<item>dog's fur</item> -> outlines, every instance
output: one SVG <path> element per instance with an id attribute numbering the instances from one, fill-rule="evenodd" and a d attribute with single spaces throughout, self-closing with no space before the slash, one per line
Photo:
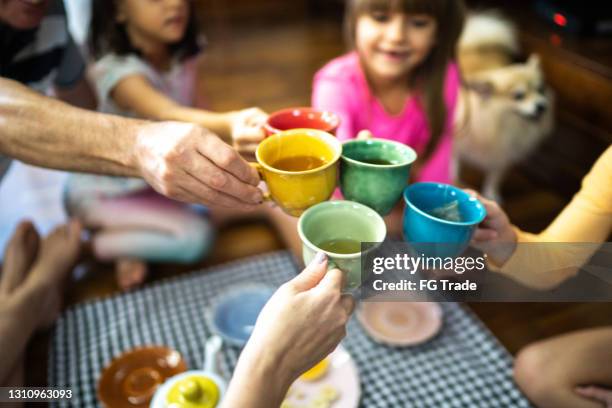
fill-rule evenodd
<path id="1" fill-rule="evenodd" d="M 553 94 L 545 85 L 538 55 L 531 55 L 525 63 L 512 62 L 519 51 L 517 36 L 512 24 L 495 13 L 484 13 L 470 16 L 460 39 L 458 47 L 458 59 L 462 75 L 462 83 L 456 115 L 456 128 L 454 171 L 457 180 L 459 173 L 459 162 L 464 161 L 484 170 L 485 176 L 482 191 L 484 196 L 500 201 L 500 184 L 504 175 L 510 166 L 524 158 L 537 147 L 538 143 L 552 131 Z"/>

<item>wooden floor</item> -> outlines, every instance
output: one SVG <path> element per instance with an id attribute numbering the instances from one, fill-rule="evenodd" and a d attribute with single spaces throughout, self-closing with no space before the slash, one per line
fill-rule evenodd
<path id="1" fill-rule="evenodd" d="M 269 111 L 285 107 L 309 105 L 311 80 L 314 73 L 327 61 L 343 52 L 340 25 L 336 22 L 302 20 L 284 24 L 234 25 L 218 22 L 210 25 L 207 30 L 209 43 L 206 60 L 201 70 L 203 80 L 200 91 L 206 95 L 212 110 L 227 110 L 257 106 Z M 596 304 L 482 303 L 469 305 L 507 348 L 513 353 L 533 341 L 572 330 L 612 324 L 611 308 L 609 304 Z M 518 170 L 511 173 L 504 187 L 505 206 L 513 221 L 522 228 L 535 232 L 547 225 L 567 202 L 567 198 L 534 182 Z M 264 223 L 255 220 L 245 225 L 230 226 L 221 232 L 213 254 L 204 264 L 190 267 L 191 269 L 283 247 L 274 231 Z M 87 264 L 87 276 L 69 291 L 67 300 L 69 304 L 116 291 L 111 265 Z M 48 333 L 34 339 L 28 359 L 28 367 L 39 367 L 45 359 L 45 350 Z M 155 278 L 171 276 L 187 270 L 166 265 L 155 267 L 152 274 Z M 28 383 L 43 384 L 45 371 L 38 368 L 34 371 L 28 369 Z M 478 174 L 468 174 L 468 180 L 478 184 Z"/>

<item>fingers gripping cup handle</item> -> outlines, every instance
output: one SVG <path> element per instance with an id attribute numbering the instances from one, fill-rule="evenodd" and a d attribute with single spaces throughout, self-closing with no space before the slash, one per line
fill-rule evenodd
<path id="1" fill-rule="evenodd" d="M 333 260 L 328 258 L 327 271 L 328 272 L 333 269 L 337 269 L 341 271 L 342 275 L 342 288 L 341 293 L 344 294 L 352 294 L 359 290 L 358 288 L 351 289 L 347 287 L 347 282 L 350 280 L 348 276 L 349 272 L 346 271 L 339 267 Z"/>
<path id="2" fill-rule="evenodd" d="M 265 180 L 262 166 L 258 163 L 254 162 L 249 162 L 249 165 L 253 168 L 258 172 L 261 179 L 265 182 Z M 272 201 L 272 198 L 270 192 L 263 192 L 263 200 L 266 201 Z"/>

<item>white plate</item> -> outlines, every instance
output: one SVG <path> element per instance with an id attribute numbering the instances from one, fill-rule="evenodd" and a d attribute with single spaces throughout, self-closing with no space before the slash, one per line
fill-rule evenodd
<path id="1" fill-rule="evenodd" d="M 322 390 L 327 387 L 332 387 L 338 392 L 338 398 L 330 404 L 330 408 L 355 408 L 359 406 L 359 402 L 361 395 L 361 390 L 358 370 L 354 361 L 348 352 L 340 345 L 329 355 L 330 363 L 326 374 L 322 377 L 314 381 L 307 381 L 300 379 L 296 380 L 291 387 L 287 397 L 285 401 L 289 407 L 302 408 L 308 408 L 313 401 L 320 395 Z"/>

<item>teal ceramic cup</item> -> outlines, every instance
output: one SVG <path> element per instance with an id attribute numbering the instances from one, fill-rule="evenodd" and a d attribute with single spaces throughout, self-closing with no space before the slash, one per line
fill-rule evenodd
<path id="1" fill-rule="evenodd" d="M 411 185 L 405 189 L 404 198 L 406 205 L 404 210 L 403 227 L 404 240 L 418 251 L 428 256 L 453 257 L 460 255 L 467 247 L 479 223 L 483 221 L 486 216 L 486 211 L 483 204 L 478 200 L 459 188 L 447 184 L 428 182 L 420 182 Z"/>
<path id="2" fill-rule="evenodd" d="M 305 265 L 309 264 L 318 251 L 323 251 L 328 257 L 330 267 L 336 267 L 345 273 L 345 283 L 344 290 L 350 290 L 358 288 L 362 282 L 361 257 L 361 242 L 376 243 L 382 243 L 386 236 L 386 226 L 384 221 L 378 213 L 365 205 L 349 201 L 339 200 L 323 202 L 311 207 L 300 216 L 298 223 L 298 232 L 302 242 L 303 258 Z"/>
<path id="3" fill-rule="evenodd" d="M 373 209 L 382 215 L 387 215 L 401 198 L 403 191 L 407 184 L 411 165 L 416 159 L 417 155 L 413 149 L 401 143 L 382 139 L 371 138 L 352 140 L 344 143 L 340 167 L 340 188 L 345 199 L 362 203 Z"/>

